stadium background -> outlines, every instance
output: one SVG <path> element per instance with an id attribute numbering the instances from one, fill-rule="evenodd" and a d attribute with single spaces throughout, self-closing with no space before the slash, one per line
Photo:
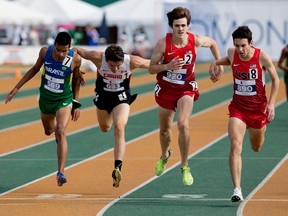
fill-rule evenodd
<path id="1" fill-rule="evenodd" d="M 132 91 L 140 95 L 131 108 L 131 114 L 126 132 L 127 148 L 122 184 L 118 189 L 112 188 L 111 171 L 113 164 L 113 131 L 107 134 L 101 133 L 97 123 L 94 106 L 92 101 L 95 77 L 95 72 L 90 64 L 85 63 L 87 85 L 81 89 L 80 101 L 83 105 L 80 122 L 69 124 L 68 133 L 69 149 L 67 167 L 68 184 L 61 188 L 57 187 L 55 179 L 56 151 L 53 137 L 46 137 L 43 133 L 37 105 L 37 98 L 40 76 L 36 77 L 24 86 L 12 103 L 5 105 L 3 101 L 10 90 L 36 59 L 40 47 L 34 46 L 22 46 L 0 45 L 0 139 L 0 215 L 73 215 L 77 216 L 88 215 L 209 215 L 268 215 L 283 216 L 287 214 L 288 191 L 287 156 L 287 105 L 285 98 L 282 72 L 277 69 L 281 80 L 281 88 L 277 99 L 276 118 L 268 127 L 265 145 L 260 153 L 256 154 L 251 151 L 247 137 L 245 138 L 243 154 L 243 194 L 246 198 L 243 203 L 230 203 L 230 199 L 232 185 L 228 168 L 229 141 L 227 137 L 227 106 L 232 94 L 232 82 L 228 67 L 220 83 L 212 84 L 208 75 L 209 61 L 199 59 L 196 69 L 202 98 L 195 105 L 191 121 L 191 136 L 190 163 L 195 181 L 194 185 L 188 188 L 182 185 L 179 170 L 179 155 L 177 143 L 177 129 L 173 133 L 173 157 L 169 162 L 167 171 L 163 176 L 156 178 L 154 173 L 155 163 L 158 159 L 160 150 L 158 136 L 157 111 L 153 96 L 153 86 L 156 78 L 145 71 L 135 71 L 132 80 Z M 164 20 L 166 10 L 177 5 L 199 4 L 198 10 L 217 12 L 219 16 L 214 15 L 206 19 L 193 16 L 197 21 L 194 25 L 196 31 L 206 31 L 210 37 L 213 31 L 221 44 L 231 45 L 230 32 L 232 25 L 250 23 L 255 29 L 258 46 L 267 48 L 269 53 L 273 53 L 275 65 L 282 47 L 287 43 L 287 18 L 284 13 L 286 1 L 256 1 L 252 2 L 245 1 L 212 1 L 189 1 L 176 4 L 170 1 L 159 13 Z M 156 39 L 156 35 L 167 31 L 167 22 L 163 20 L 155 26 L 145 26 L 152 44 Z M 226 10 L 242 13 L 232 17 L 236 22 L 229 20 L 230 13 Z M 104 49 L 106 44 L 95 46 L 82 46 L 91 49 Z M 123 26 L 119 25 L 114 36 L 118 39 Z M 204 24 L 211 18 L 211 25 Z M 212 25 L 216 19 L 220 25 Z M 218 9 L 226 3 L 227 8 Z M 269 90 L 269 79 L 267 79 L 267 90 Z M 223 16 L 227 19 L 227 23 L 223 22 Z M 260 41 L 258 35 L 265 39 Z M 105 5 L 95 5 L 101 7 Z"/>

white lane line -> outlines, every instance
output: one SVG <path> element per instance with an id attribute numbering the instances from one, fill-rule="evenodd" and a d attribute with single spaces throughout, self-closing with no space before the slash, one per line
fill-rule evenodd
<path id="1" fill-rule="evenodd" d="M 239 206 L 237 212 L 236 216 L 241 216 L 243 215 L 243 211 L 248 201 L 269 201 L 267 202 L 271 201 L 269 200 L 274 201 L 276 200 L 272 199 L 251 199 L 264 185 L 277 171 L 281 166 L 288 158 L 288 152 L 283 158 L 272 170 L 261 182 L 245 199 Z M 287 200 L 284 199 L 285 203 Z"/>

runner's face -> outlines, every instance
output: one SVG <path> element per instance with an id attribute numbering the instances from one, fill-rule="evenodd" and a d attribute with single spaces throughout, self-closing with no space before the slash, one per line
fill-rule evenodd
<path id="1" fill-rule="evenodd" d="M 187 18 L 183 18 L 179 19 L 175 20 L 174 19 L 172 29 L 173 31 L 173 35 L 180 38 L 184 38 L 185 37 L 189 27 L 187 24 Z"/>
<path id="2" fill-rule="evenodd" d="M 114 73 L 116 73 L 119 69 L 120 67 L 123 63 L 123 61 L 116 62 L 112 61 L 109 60 L 107 63 L 110 70 Z"/>
<path id="3" fill-rule="evenodd" d="M 236 51 L 242 59 L 250 58 L 249 53 L 250 55 L 250 49 L 252 44 L 252 40 L 250 44 L 248 43 L 248 39 L 234 39 L 234 44 Z"/>
<path id="4" fill-rule="evenodd" d="M 53 56 L 54 60 L 59 61 L 60 61 L 60 62 L 64 60 L 67 55 L 69 51 L 69 45 L 64 46 L 62 45 L 55 44 L 53 51 L 54 55 Z"/>

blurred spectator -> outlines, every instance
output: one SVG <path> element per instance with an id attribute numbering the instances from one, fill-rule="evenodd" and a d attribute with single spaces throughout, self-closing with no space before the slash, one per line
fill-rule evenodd
<path id="1" fill-rule="evenodd" d="M 143 58 L 151 58 L 152 46 L 148 39 L 146 32 L 145 32 L 143 27 L 138 28 L 140 29 L 136 29 L 136 33 L 134 35 L 134 47 L 132 53 L 133 55 L 137 55 Z"/>
<path id="2" fill-rule="evenodd" d="M 73 39 L 73 45 L 83 45 L 84 43 L 84 33 L 83 29 L 80 26 L 76 26 L 76 28 L 72 30 L 69 31 L 69 32 L 71 35 Z"/>
<path id="3" fill-rule="evenodd" d="M 11 44 L 11 37 L 9 37 L 9 31 L 6 30 L 8 29 L 4 26 L 0 25 L 0 45 L 3 44 L 3 45 L 7 45 Z"/>
<path id="4" fill-rule="evenodd" d="M 141 35 L 146 39 L 148 39 L 148 34 L 146 32 L 144 27 L 142 26 L 140 26 L 136 28 L 133 34 L 134 42 L 135 44 L 137 37 L 137 36 Z"/>
<path id="5" fill-rule="evenodd" d="M 118 45 L 122 48 L 125 53 L 130 54 L 131 54 L 131 53 L 133 49 L 132 45 L 131 44 L 131 40 L 129 40 L 129 38 L 128 34 L 124 31 L 119 37 Z"/>
<path id="6" fill-rule="evenodd" d="M 20 45 L 21 35 L 20 37 L 21 32 L 21 28 L 20 26 L 15 24 L 14 26 L 13 24 L 12 35 L 12 45 Z"/>
<path id="7" fill-rule="evenodd" d="M 48 35 L 46 42 L 46 44 L 50 46 L 51 45 L 53 45 L 55 40 L 55 36 L 52 36 L 54 35 L 50 32 Z"/>
<path id="8" fill-rule="evenodd" d="M 51 26 L 44 25 L 40 24 L 41 25 L 22 26 L 14 24 L 14 25 L 5 25 L 7 36 L 8 37 L 10 42 L 9 44 L 16 45 L 30 45 L 34 46 L 43 45 L 47 45 L 47 39 L 50 38 L 49 41 L 52 41 L 52 45 L 54 42 L 54 38 L 52 33 L 53 29 Z"/>
<path id="9" fill-rule="evenodd" d="M 88 25 L 86 28 L 86 29 L 87 45 L 91 46 L 95 46 L 99 44 L 99 34 L 95 27 L 91 26 L 93 25 Z"/>
<path id="10" fill-rule="evenodd" d="M 30 27 L 29 36 L 29 44 L 33 46 L 37 46 L 40 45 L 39 34 L 35 26 L 31 25 Z"/>
<path id="11" fill-rule="evenodd" d="M 40 45 L 47 45 L 47 39 L 51 33 L 51 29 L 44 25 L 39 25 L 37 29 L 38 29 L 39 39 Z"/>
<path id="12" fill-rule="evenodd" d="M 29 37 L 28 32 L 25 27 L 26 26 L 22 26 L 20 32 L 20 44 L 18 45 L 22 45 L 26 46 L 29 45 Z"/>

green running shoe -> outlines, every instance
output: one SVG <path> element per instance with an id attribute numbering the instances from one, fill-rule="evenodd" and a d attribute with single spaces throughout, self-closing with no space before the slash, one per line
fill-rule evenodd
<path id="1" fill-rule="evenodd" d="M 182 173 L 183 177 L 182 176 L 183 184 L 187 186 L 194 184 L 193 183 L 193 178 L 191 174 L 190 169 L 188 166 L 185 166 L 181 168 Z"/>
<path id="2" fill-rule="evenodd" d="M 159 176 L 163 173 L 166 167 L 166 164 L 169 158 L 172 154 L 172 150 L 170 148 L 168 151 L 168 157 L 166 159 L 162 159 L 162 158 L 161 156 L 157 163 L 156 168 L 156 175 Z"/>

